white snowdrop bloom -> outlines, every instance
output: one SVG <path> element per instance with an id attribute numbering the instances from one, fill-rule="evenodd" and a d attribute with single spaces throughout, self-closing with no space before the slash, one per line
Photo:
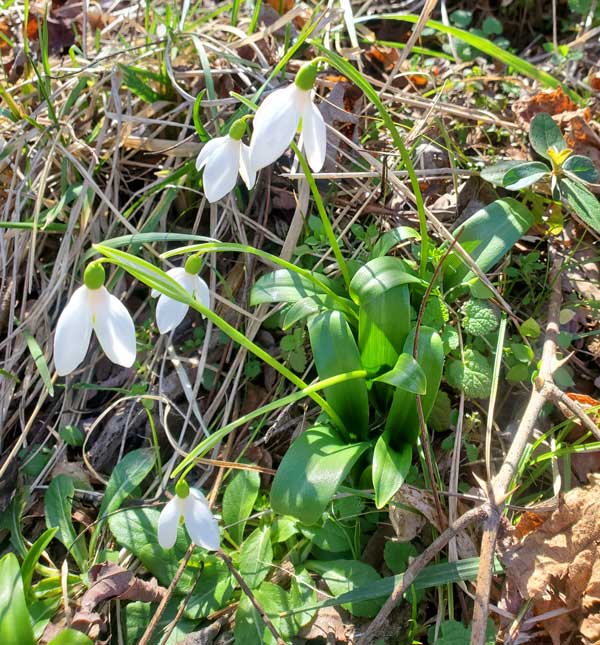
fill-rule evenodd
<path id="1" fill-rule="evenodd" d="M 281 156 L 289 146 L 301 122 L 301 144 L 311 169 L 315 172 L 320 171 L 324 164 L 326 152 L 326 129 L 323 117 L 313 101 L 314 93 L 313 87 L 317 72 L 317 65 L 313 62 L 302 66 L 293 83 L 286 87 L 275 91 L 262 102 L 254 116 L 253 133 L 250 144 L 250 159 L 253 169 L 258 170 L 272 163 Z"/>
<path id="2" fill-rule="evenodd" d="M 202 492 L 194 488 L 190 488 L 183 479 L 176 485 L 176 496 L 167 503 L 161 512 L 158 521 L 158 542 L 162 548 L 169 549 L 175 544 L 180 520 L 183 516 L 186 529 L 193 543 L 206 549 L 214 551 L 220 549 L 220 539 L 218 522 L 210 510 L 207 501 Z"/>
<path id="3" fill-rule="evenodd" d="M 232 124 L 228 135 L 212 139 L 205 144 L 199 154 L 196 161 L 196 168 L 199 172 L 204 167 L 203 180 L 204 192 L 210 203 L 216 202 L 226 195 L 236 186 L 238 172 L 249 190 L 255 185 L 256 171 L 251 168 L 249 157 L 249 147 L 241 141 L 246 128 L 244 119 L 239 119 Z"/>
<path id="4" fill-rule="evenodd" d="M 104 286 L 105 272 L 101 264 L 93 261 L 84 271 L 84 285 L 75 290 L 58 320 L 54 338 L 54 362 L 57 373 L 61 376 L 69 374 L 82 362 L 87 352 L 93 329 L 104 352 L 112 362 L 125 367 L 132 367 L 136 356 L 136 339 L 134 323 L 128 311 L 118 298 L 110 294 Z"/>
<path id="5" fill-rule="evenodd" d="M 197 256 L 190 256 L 183 267 L 178 267 L 168 270 L 167 274 L 190 293 L 198 301 L 207 308 L 210 308 L 210 293 L 206 282 L 197 275 L 201 268 L 201 259 Z M 159 297 L 156 309 L 156 322 L 161 334 L 167 333 L 176 328 L 183 320 L 189 308 L 188 304 L 173 299 L 153 289 L 151 293 L 152 297 Z"/>

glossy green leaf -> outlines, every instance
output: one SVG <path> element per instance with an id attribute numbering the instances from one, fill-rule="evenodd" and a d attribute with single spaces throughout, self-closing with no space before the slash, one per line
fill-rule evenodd
<path id="1" fill-rule="evenodd" d="M 156 454 L 153 449 L 139 449 L 127 453 L 114 468 L 106 488 L 98 514 L 98 519 L 90 543 L 90 552 L 94 553 L 96 543 L 107 516 L 119 509 L 125 500 L 143 481 L 148 475 L 155 464 Z"/>
<path id="2" fill-rule="evenodd" d="M 84 633 L 75 629 L 67 628 L 62 631 L 50 641 L 48 645 L 93 645 L 93 641 Z"/>
<path id="3" fill-rule="evenodd" d="M 257 471 L 249 470 L 239 470 L 232 478 L 225 490 L 222 503 L 222 518 L 230 536 L 237 545 L 241 544 L 247 517 L 251 515 L 255 503 L 260 489 L 260 476 Z"/>
<path id="4" fill-rule="evenodd" d="M 319 574 L 332 593 L 337 596 L 351 592 L 355 589 L 382 579 L 373 567 L 368 564 L 354 560 L 336 560 L 327 562 L 315 561 L 309 561 L 305 563 L 306 568 Z M 360 617 L 372 618 L 377 614 L 383 603 L 383 599 L 369 599 L 371 600 L 343 602 L 342 606 L 355 616 Z"/>
<path id="5" fill-rule="evenodd" d="M 411 239 L 419 239 L 419 233 L 414 228 L 406 226 L 399 226 L 383 233 L 374 245 L 370 255 L 372 259 L 386 255 L 396 246 Z"/>
<path id="6" fill-rule="evenodd" d="M 349 315 L 347 318 L 350 323 L 356 315 L 354 303 L 348 300 L 339 298 L 335 299 L 329 295 L 316 295 L 300 299 L 290 305 L 285 313 L 282 325 L 282 329 L 287 330 L 297 323 L 312 315 L 327 310 L 335 309 Z M 348 303 L 345 307 L 343 304 L 344 301 Z"/>
<path id="7" fill-rule="evenodd" d="M 486 272 L 496 265 L 511 249 L 514 245 L 527 231 L 534 224 L 534 216 L 524 205 L 512 198 L 504 198 L 495 201 L 477 212 L 470 217 L 454 232 L 454 236 L 458 238 L 460 243 L 470 254 L 482 271 Z M 456 253 L 451 253 L 446 260 L 444 267 L 444 288 L 448 289 L 458 285 L 472 278 L 473 274 Z"/>
<path id="8" fill-rule="evenodd" d="M 85 571 L 88 554 L 84 536 L 78 538 L 71 519 L 71 515 L 74 492 L 74 484 L 71 478 L 65 475 L 58 475 L 51 482 L 47 489 L 44 501 L 46 524 L 49 529 L 57 528 L 56 537 L 72 555 L 81 571 Z"/>
<path id="9" fill-rule="evenodd" d="M 582 155 L 570 155 L 564 163 L 562 167 L 566 171 L 575 175 L 577 178 L 586 182 L 594 183 L 598 181 L 599 175 L 597 170 L 591 159 Z"/>
<path id="10" fill-rule="evenodd" d="M 561 194 L 566 201 L 568 205 L 581 220 L 585 224 L 592 228 L 596 233 L 600 234 L 600 203 L 596 197 L 583 185 L 579 182 L 565 177 L 559 180 L 558 185 Z"/>
<path id="11" fill-rule="evenodd" d="M 509 190 L 519 190 L 533 184 L 549 174 L 551 170 L 544 163 L 535 161 L 520 164 L 508 170 L 503 177 L 502 181 L 502 185 Z"/>
<path id="12" fill-rule="evenodd" d="M 174 645 L 181 644 L 189 633 L 197 630 L 199 621 L 188 619 L 184 617 L 179 617 L 167 641 L 163 644 L 165 631 L 175 619 L 179 606 L 182 601 L 180 597 L 174 597 L 167 605 L 149 641 L 149 645 Z M 129 602 L 125 608 L 125 644 L 130 645 L 137 645 L 140 641 L 153 617 L 156 612 L 157 604 L 144 602 Z"/>
<path id="13" fill-rule="evenodd" d="M 503 160 L 491 166 L 483 168 L 480 173 L 481 178 L 497 186 L 502 186 L 505 174 L 510 170 L 519 166 L 523 165 L 524 161 L 512 160 Z"/>
<path id="14" fill-rule="evenodd" d="M 375 495 L 375 503 L 378 509 L 384 507 L 392 498 L 404 482 L 410 468 L 412 460 L 412 444 L 404 443 L 396 450 L 390 444 L 388 431 L 385 431 L 378 439 L 375 445 L 373 460 L 372 476 Z"/>
<path id="15" fill-rule="evenodd" d="M 27 608 L 20 569 L 16 556 L 12 553 L 8 553 L 0 561 L 0 643 L 8 645 L 34 645 L 35 643 L 30 616 Z"/>
<path id="16" fill-rule="evenodd" d="M 271 542 L 270 527 L 265 524 L 254 530 L 244 542 L 240 551 L 240 558 L 239 571 L 247 585 L 252 589 L 256 589 L 264 580 L 267 576 L 271 567 L 273 559 L 273 552 Z"/>
<path id="17" fill-rule="evenodd" d="M 423 283 L 420 279 L 410 273 L 410 269 L 404 260 L 390 255 L 373 259 L 364 265 L 356 272 L 351 281 L 349 287 L 350 294 L 354 302 L 363 306 L 369 301 L 397 286 L 412 283 Z"/>
<path id="18" fill-rule="evenodd" d="M 216 555 L 208 554 L 202 556 L 202 570 L 186 605 L 184 616 L 189 619 L 196 620 L 203 618 L 225 606 L 233 594 L 236 584 L 232 575 L 224 561 Z"/>
<path id="19" fill-rule="evenodd" d="M 425 374 L 427 387 L 426 392 L 421 398 L 425 420 L 427 419 L 435 401 L 441 380 L 444 362 L 444 353 L 442 340 L 437 332 L 429 327 L 421 326 L 419 334 L 417 360 Z M 392 400 L 392 404 L 386 422 L 385 430 L 389 433 L 391 444 L 397 449 L 404 444 L 413 445 L 419 435 L 419 421 L 415 394 L 401 389 L 397 389 Z M 405 353 L 413 354 L 414 330 L 407 339 L 404 349 Z"/>
<path id="20" fill-rule="evenodd" d="M 305 277 L 287 269 L 278 269 L 259 278 L 251 290 L 250 304 L 254 306 L 265 303 L 289 302 L 293 303 L 305 298 L 326 295 L 324 291 Z M 320 275 L 319 280 L 328 283 L 328 279 Z"/>
<path id="21" fill-rule="evenodd" d="M 398 358 L 394 368 L 374 379 L 374 381 L 385 383 L 399 389 L 416 394 L 424 395 L 427 390 L 427 381 L 425 373 L 419 364 L 410 353 L 402 353 Z"/>
<path id="22" fill-rule="evenodd" d="M 26 556 L 23 561 L 21 568 L 21 573 L 23 581 L 24 592 L 27 598 L 31 598 L 31 585 L 34 572 L 39 559 L 46 548 L 57 532 L 59 528 L 50 528 L 43 532 L 40 536 L 32 545 L 28 551 Z"/>
<path id="23" fill-rule="evenodd" d="M 567 147 L 559 127 L 549 114 L 542 112 L 535 115 L 531 121 L 529 136 L 532 147 L 538 154 L 546 159 L 551 160 L 547 150 L 552 147 L 560 152 Z"/>
<path id="24" fill-rule="evenodd" d="M 274 512 L 283 515 L 290 515 L 299 519 L 306 524 L 312 524 L 318 521 L 338 488 L 345 478 L 356 461 L 369 446 L 367 442 L 348 444 L 344 441 L 328 426 L 315 426 L 305 431 L 293 442 L 283 458 L 273 482 L 271 490 L 271 504 Z"/>
<path id="25" fill-rule="evenodd" d="M 395 363 L 410 329 L 411 317 L 410 297 L 408 286 L 406 284 L 393 287 L 376 297 L 369 300 L 360 306 L 359 321 L 359 345 L 361 356 L 361 362 L 365 369 L 371 369 L 378 370 L 385 366 L 391 367 Z"/>
<path id="26" fill-rule="evenodd" d="M 343 373 L 362 369 L 360 354 L 350 327 L 342 314 L 337 311 L 326 311 L 311 318 L 308 324 L 308 330 L 313 356 L 319 377 L 321 380 Z M 369 417 L 369 406 L 367 386 L 365 379 L 357 379 L 325 388 L 325 398 L 342 420 L 349 436 L 360 438 L 366 436 Z"/>

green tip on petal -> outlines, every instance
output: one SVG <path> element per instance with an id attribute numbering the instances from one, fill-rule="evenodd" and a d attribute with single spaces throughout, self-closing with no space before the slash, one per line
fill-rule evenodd
<path id="1" fill-rule="evenodd" d="M 176 483 L 175 491 L 178 497 L 183 498 L 187 498 L 189 494 L 189 486 L 185 479 L 181 479 Z"/>
<path id="2" fill-rule="evenodd" d="M 84 274 L 84 285 L 90 289 L 96 290 L 103 286 L 105 282 L 105 270 L 100 262 L 91 262 L 86 268 Z"/>
<path id="3" fill-rule="evenodd" d="M 200 256 L 196 255 L 191 255 L 186 261 L 184 266 L 186 273 L 193 275 L 197 275 L 200 271 L 202 267 L 202 261 Z"/>
<path id="4" fill-rule="evenodd" d="M 231 126 L 229 130 L 229 135 L 232 139 L 237 140 L 241 140 L 243 137 L 246 130 L 246 120 L 242 118 L 235 121 Z"/>
<path id="5" fill-rule="evenodd" d="M 295 76 L 295 83 L 298 88 L 305 91 L 309 91 L 313 88 L 317 75 L 317 68 L 318 64 L 315 61 L 303 64 Z"/>

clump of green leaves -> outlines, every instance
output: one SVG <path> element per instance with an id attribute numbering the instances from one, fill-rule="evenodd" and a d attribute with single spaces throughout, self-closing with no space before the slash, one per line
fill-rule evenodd
<path id="1" fill-rule="evenodd" d="M 521 190 L 528 189 L 535 184 L 545 186 L 555 200 L 564 202 L 582 221 L 593 229 L 596 233 L 600 233 L 600 204 L 586 185 L 598 181 L 598 173 L 591 159 L 582 155 L 573 154 L 572 150 L 568 148 L 559 128 L 549 114 L 539 112 L 531 121 L 529 137 L 532 148 L 543 160 L 527 161 L 508 160 L 482 170 L 481 175 L 486 180 L 510 190 Z"/>

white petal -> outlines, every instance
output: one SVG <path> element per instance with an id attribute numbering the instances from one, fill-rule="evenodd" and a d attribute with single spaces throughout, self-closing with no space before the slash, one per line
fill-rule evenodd
<path id="1" fill-rule="evenodd" d="M 171 548 L 176 543 L 177 531 L 180 518 L 182 514 L 182 507 L 180 498 L 174 496 L 165 506 L 161 512 L 158 521 L 158 541 L 161 547 L 165 549 Z"/>
<path id="2" fill-rule="evenodd" d="M 176 328 L 184 319 L 189 308 L 187 304 L 181 302 L 168 297 L 162 294 L 158 301 L 156 309 L 156 321 L 160 333 L 165 334 Z"/>
<path id="3" fill-rule="evenodd" d="M 252 166 L 250 159 L 250 147 L 242 143 L 240 149 L 240 159 L 239 172 L 242 179 L 248 188 L 248 189 L 252 189 L 256 180 L 256 171 Z"/>
<path id="4" fill-rule="evenodd" d="M 136 353 L 136 345 L 135 328 L 132 318 L 124 305 L 113 295 L 108 292 L 104 286 L 99 289 L 93 291 L 93 315 L 92 324 L 99 342 L 106 355 L 112 362 L 125 367 L 131 367 L 135 361 Z"/>
<path id="5" fill-rule="evenodd" d="M 204 167 L 208 160 L 211 155 L 217 151 L 221 147 L 229 141 L 229 136 L 224 136 L 222 137 L 217 137 L 212 139 L 205 144 L 199 154 L 196 160 L 196 169 L 200 170 Z"/>
<path id="6" fill-rule="evenodd" d="M 186 272 L 184 267 L 175 267 L 168 270 L 166 274 L 179 283 L 181 278 Z M 151 297 L 155 298 L 162 294 L 158 290 L 152 289 L 151 293 Z"/>
<path id="7" fill-rule="evenodd" d="M 253 126 L 253 132 L 250 145 L 250 159 L 252 168 L 258 170 L 272 163 L 280 157 L 289 146 L 296 132 L 302 110 L 305 93 L 293 83 L 285 88 L 275 91 L 264 100 L 255 114 Z"/>
<path id="8" fill-rule="evenodd" d="M 192 288 L 191 290 L 195 298 L 203 305 L 208 309 L 211 309 L 211 304 L 210 291 L 208 286 L 204 280 L 197 275 L 193 275 L 195 276 L 191 276 L 192 280 Z"/>
<path id="9" fill-rule="evenodd" d="M 306 106 L 302 120 L 302 133 L 303 143 L 307 160 L 311 168 L 315 172 L 319 172 L 324 165 L 326 153 L 326 129 L 324 119 L 316 105 L 311 100 Z"/>
<path id="10" fill-rule="evenodd" d="M 218 550 L 220 547 L 220 539 L 218 522 L 213 516 L 203 495 L 196 489 L 190 488 L 190 493 L 188 497 L 183 500 L 184 505 L 183 512 L 186 528 L 193 542 L 197 545 L 209 550 Z"/>
<path id="11" fill-rule="evenodd" d="M 83 360 L 88 350 L 92 328 L 92 314 L 88 297 L 89 290 L 84 284 L 74 292 L 58 320 L 54 338 L 54 362 L 57 373 L 62 377 L 74 370 Z"/>
<path id="12" fill-rule="evenodd" d="M 235 186 L 237 179 L 239 164 L 239 151 L 241 142 L 227 137 L 228 141 L 217 149 L 209 158 L 204 169 L 203 181 L 204 191 L 207 198 L 211 203 L 217 201 L 229 193 Z"/>

